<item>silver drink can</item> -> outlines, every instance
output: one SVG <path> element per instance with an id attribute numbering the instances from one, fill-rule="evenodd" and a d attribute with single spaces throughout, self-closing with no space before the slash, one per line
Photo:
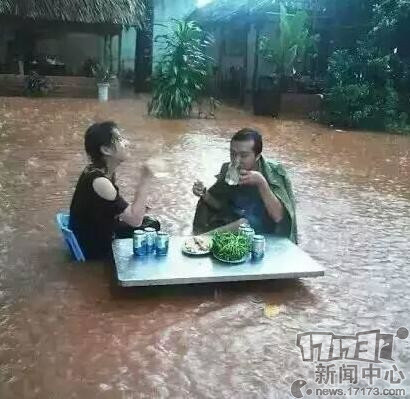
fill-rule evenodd
<path id="1" fill-rule="evenodd" d="M 155 229 L 149 227 L 144 229 L 145 233 L 146 233 L 147 241 L 146 248 L 147 246 L 147 254 L 151 254 L 151 253 L 155 252 L 156 243 L 157 233 Z"/>
<path id="2" fill-rule="evenodd" d="M 161 231 L 157 233 L 156 242 L 156 255 L 159 256 L 166 256 L 168 252 L 169 244 L 169 234 Z"/>
<path id="3" fill-rule="evenodd" d="M 265 248 L 266 244 L 265 241 L 265 237 L 261 235 L 255 235 L 253 239 L 252 252 L 252 259 L 257 260 L 259 260 L 263 258 L 265 253 Z"/>
<path id="4" fill-rule="evenodd" d="M 252 244 L 255 233 L 254 229 L 250 227 L 246 227 L 241 231 L 240 232 L 248 238 L 250 244 Z"/>
<path id="5" fill-rule="evenodd" d="M 139 256 L 145 256 L 147 253 L 147 239 L 146 234 L 144 231 L 140 230 L 135 230 L 133 234 L 133 249 L 134 255 Z"/>
<path id="6" fill-rule="evenodd" d="M 241 233 L 242 233 L 249 228 L 250 228 L 250 225 L 247 223 L 243 223 L 241 224 L 240 225 L 238 230 L 240 234 Z"/>

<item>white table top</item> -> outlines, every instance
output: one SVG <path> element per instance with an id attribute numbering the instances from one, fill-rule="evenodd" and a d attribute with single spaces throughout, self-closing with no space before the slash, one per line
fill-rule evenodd
<path id="1" fill-rule="evenodd" d="M 154 254 L 143 257 L 136 257 L 133 253 L 133 239 L 119 239 L 113 241 L 113 250 L 116 270 L 119 285 L 126 287 L 201 283 L 255 280 L 283 279 L 324 276 L 324 269 L 304 251 L 287 239 L 270 236 L 266 235 L 266 249 L 264 258 L 259 261 L 249 260 L 240 264 L 226 264 L 214 259 L 212 255 L 197 257 L 187 256 L 181 252 L 182 244 L 187 237 L 170 237 L 169 252 L 166 257 L 158 257 Z"/>

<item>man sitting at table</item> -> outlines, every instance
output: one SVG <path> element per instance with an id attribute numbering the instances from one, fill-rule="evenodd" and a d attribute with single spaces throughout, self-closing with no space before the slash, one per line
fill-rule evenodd
<path id="1" fill-rule="evenodd" d="M 231 164 L 224 163 L 214 185 L 207 190 L 201 181 L 194 182 L 193 192 L 199 199 L 196 210 L 193 226 L 194 234 L 201 234 L 213 231 L 232 231 L 237 229 L 242 222 L 248 222 L 257 234 L 274 234 L 288 238 L 297 244 L 297 232 L 295 208 L 295 201 L 290 181 L 284 169 L 279 163 L 266 160 L 262 155 L 263 144 L 261 135 L 258 131 L 246 128 L 239 131 L 232 137 L 230 145 L 230 154 Z M 235 185 L 235 165 L 239 171 L 239 181 Z"/>

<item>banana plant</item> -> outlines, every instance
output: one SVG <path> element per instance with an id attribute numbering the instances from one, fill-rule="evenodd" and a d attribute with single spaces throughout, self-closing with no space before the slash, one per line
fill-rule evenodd
<path id="1" fill-rule="evenodd" d="M 304 11 L 299 11 L 294 14 L 288 14 L 285 6 L 281 3 L 280 8 L 278 33 L 271 36 L 262 36 L 259 45 L 259 49 L 262 56 L 273 65 L 273 72 L 281 77 L 294 75 L 300 69 L 299 65 L 303 65 L 305 57 L 308 52 L 316 54 L 317 50 L 316 44 L 318 37 L 317 35 L 311 35 L 309 28 L 309 15 Z"/>

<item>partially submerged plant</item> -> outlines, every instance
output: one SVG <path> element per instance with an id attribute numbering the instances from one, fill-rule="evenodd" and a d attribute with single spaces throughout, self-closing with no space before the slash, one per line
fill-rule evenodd
<path id="1" fill-rule="evenodd" d="M 155 40 L 162 45 L 163 56 L 156 66 L 153 81 L 153 94 L 152 99 L 148 105 L 148 112 L 162 118 L 186 118 L 190 116 L 194 105 L 198 103 L 207 88 L 211 58 L 205 52 L 211 41 L 210 37 L 193 21 L 182 21 L 174 20 L 175 26 L 171 33 L 159 36 Z"/>

